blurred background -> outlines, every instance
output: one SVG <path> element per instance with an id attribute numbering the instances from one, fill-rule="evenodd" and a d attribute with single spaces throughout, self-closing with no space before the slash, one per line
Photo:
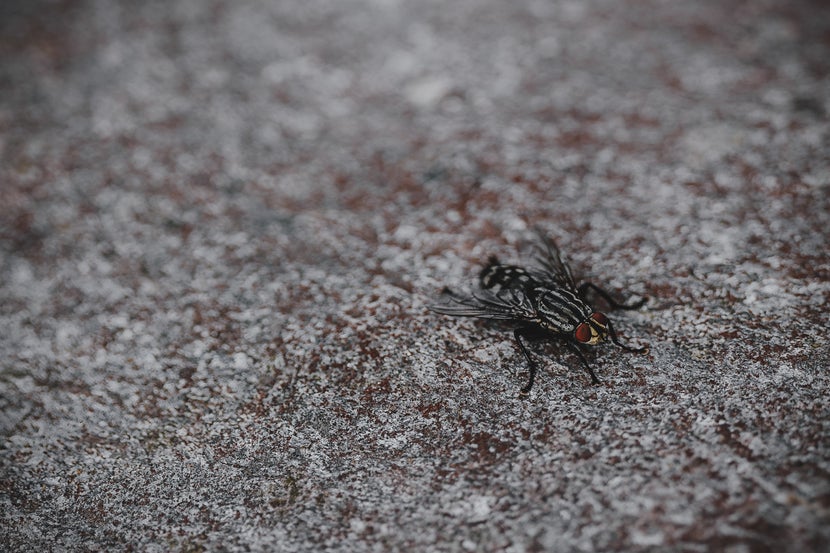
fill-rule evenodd
<path id="1" fill-rule="evenodd" d="M 823 2 L 806 0 L 632 1 L 479 0 L 201 1 L 7 0 L 0 4 L 0 536 L 12 550 L 133 548 L 144 550 L 648 550 L 821 551 L 830 540 L 826 306 L 830 290 L 830 127 L 830 16 Z M 447 319 L 425 310 L 445 285 L 469 290 L 488 255 L 519 262 L 536 226 L 557 240 L 578 274 L 624 295 L 649 296 L 645 310 L 613 316 L 626 340 L 652 345 L 647 359 L 599 348 L 589 357 L 604 385 L 593 387 L 556 344 L 533 346 L 541 369 L 531 398 L 518 400 L 525 364 L 507 332 L 473 322 Z"/>

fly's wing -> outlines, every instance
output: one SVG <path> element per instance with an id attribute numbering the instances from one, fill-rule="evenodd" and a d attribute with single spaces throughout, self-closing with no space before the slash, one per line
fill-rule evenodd
<path id="1" fill-rule="evenodd" d="M 474 317 L 491 320 L 514 321 L 531 321 L 536 319 L 536 312 L 527 296 L 520 290 L 507 289 L 501 291 L 497 294 L 488 290 L 482 290 L 470 296 L 460 295 L 445 289 L 444 294 L 449 299 L 446 303 L 429 306 L 430 311 L 453 316 Z"/>
<path id="2" fill-rule="evenodd" d="M 540 232 L 539 234 L 541 243 L 538 247 L 539 253 L 535 258 L 541 271 L 534 271 L 535 275 L 544 283 L 553 288 L 563 288 L 576 292 L 576 285 L 569 266 L 561 259 L 561 255 L 559 249 L 553 241 L 547 238 Z"/>

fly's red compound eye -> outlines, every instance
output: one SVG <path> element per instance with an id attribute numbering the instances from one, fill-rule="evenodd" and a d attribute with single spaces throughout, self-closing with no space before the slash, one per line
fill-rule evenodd
<path id="1" fill-rule="evenodd" d="M 592 336 L 590 327 L 588 323 L 583 322 L 577 326 L 574 333 L 574 337 L 581 343 L 587 343 L 591 340 Z"/>
<path id="2" fill-rule="evenodd" d="M 608 320 L 604 313 L 596 312 L 591 315 L 591 319 L 601 326 L 606 328 L 608 324 Z"/>

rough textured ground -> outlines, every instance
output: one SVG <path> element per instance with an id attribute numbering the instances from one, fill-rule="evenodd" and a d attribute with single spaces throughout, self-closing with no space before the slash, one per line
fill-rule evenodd
<path id="1" fill-rule="evenodd" d="M 830 292 L 830 14 L 818 1 L 418 1 L 20 1 L 0 3 L 0 433 L 0 544 L 14 551 L 129 549 L 140 551 L 260 550 L 633 551 L 826 551 L 830 542 L 830 342 L 826 309 Z M 575 358 L 554 342 L 531 348 L 542 369 L 529 399 L 517 397 L 526 375 L 522 358 L 505 329 L 428 312 L 444 284 L 468 290 L 489 254 L 518 262 L 536 226 L 557 239 L 579 274 L 627 295 L 650 298 L 644 310 L 610 314 L 627 342 L 652 346 L 644 357 L 601 346 L 588 356 L 603 383 L 592 387 Z"/>

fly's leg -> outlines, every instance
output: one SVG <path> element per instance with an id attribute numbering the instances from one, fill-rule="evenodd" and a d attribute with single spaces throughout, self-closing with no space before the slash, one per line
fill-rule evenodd
<path id="1" fill-rule="evenodd" d="M 612 298 L 609 293 L 591 282 L 582 283 L 578 288 L 578 292 L 580 296 L 584 298 L 585 294 L 589 289 L 592 290 L 608 302 L 610 306 L 616 309 L 631 310 L 640 309 L 646 302 L 648 298 L 644 298 L 631 304 L 619 303 Z"/>
<path id="2" fill-rule="evenodd" d="M 520 396 L 527 396 L 532 388 L 534 382 L 536 371 L 536 367 L 521 339 L 523 337 L 527 339 L 538 336 L 539 333 L 537 329 L 533 327 L 521 327 L 514 330 L 514 337 L 527 362 L 529 370 L 529 376 L 527 384 L 520 390 Z"/>
<path id="3" fill-rule="evenodd" d="M 647 353 L 649 350 L 648 345 L 640 348 L 636 348 L 624 345 L 619 341 L 613 326 L 609 319 L 608 324 L 608 329 L 610 337 L 612 342 L 623 350 L 635 353 Z"/>
<path id="4" fill-rule="evenodd" d="M 593 384 L 600 384 L 600 382 L 585 358 L 584 355 L 578 346 L 570 340 L 565 339 L 565 342 L 571 349 L 579 358 L 583 364 L 590 376 Z"/>

